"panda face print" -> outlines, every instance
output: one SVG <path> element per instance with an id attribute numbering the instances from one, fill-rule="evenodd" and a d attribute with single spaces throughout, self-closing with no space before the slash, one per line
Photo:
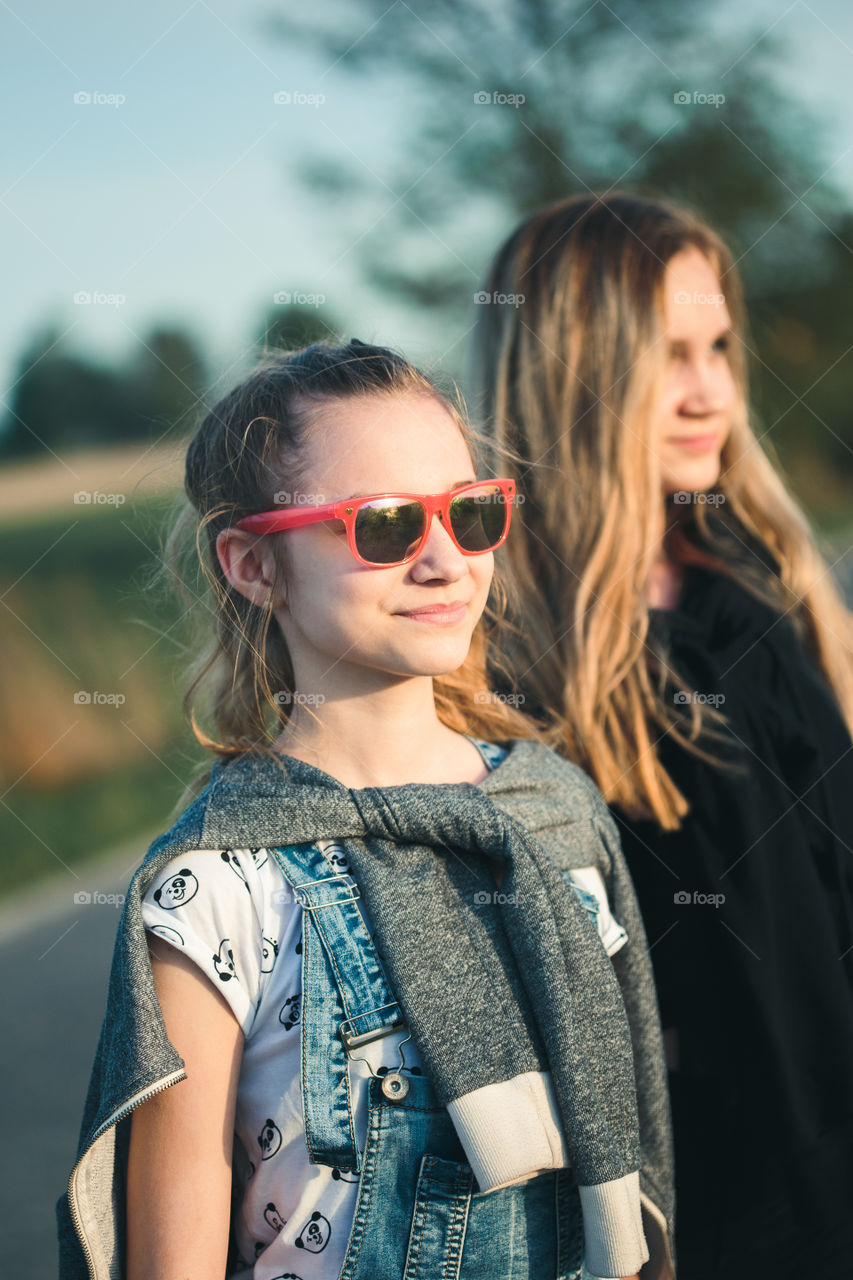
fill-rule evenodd
<path id="1" fill-rule="evenodd" d="M 329 1221 L 318 1211 L 314 1211 L 294 1243 L 296 1247 L 307 1249 L 315 1253 L 321 1252 L 326 1246 L 330 1237 L 331 1230 Z"/>
<path id="2" fill-rule="evenodd" d="M 246 889 L 250 892 L 246 877 L 239 863 L 231 851 L 223 851 L 220 856 L 223 862 L 227 864 L 242 881 Z"/>
<path id="3" fill-rule="evenodd" d="M 281 1231 L 286 1225 L 286 1221 L 281 1216 L 273 1202 L 267 1204 L 264 1213 L 264 1217 L 268 1224 L 277 1232 Z"/>
<path id="4" fill-rule="evenodd" d="M 265 848 L 259 849 L 250 849 L 249 853 L 257 870 L 263 867 L 268 860 L 268 854 Z"/>
<path id="5" fill-rule="evenodd" d="M 279 1129 L 272 1119 L 268 1119 L 258 1137 L 262 1160 L 268 1160 L 278 1152 L 282 1143 L 282 1136 Z"/>
<path id="6" fill-rule="evenodd" d="M 272 971 L 275 959 L 278 954 L 278 943 L 274 940 L 264 937 L 262 944 L 262 957 L 261 972 L 268 973 Z"/>
<path id="7" fill-rule="evenodd" d="M 331 1176 L 333 1180 L 349 1183 L 359 1183 L 359 1174 L 353 1174 L 351 1175 L 337 1168 L 332 1168 L 331 1172 Z"/>
<path id="8" fill-rule="evenodd" d="M 297 1025 L 300 1019 L 301 1005 L 301 993 L 298 993 L 288 998 L 284 1003 L 279 1014 L 279 1019 L 286 1030 L 290 1030 L 293 1026 Z"/>
<path id="9" fill-rule="evenodd" d="M 183 869 L 178 874 L 174 875 L 155 890 L 154 899 L 164 909 L 170 910 L 184 905 L 194 898 L 198 890 L 198 881 L 190 869 Z"/>
<path id="10" fill-rule="evenodd" d="M 184 942 L 183 937 L 173 928 L 161 925 L 150 926 L 150 931 L 166 939 L 172 943 L 184 947 Z"/>
<path id="11" fill-rule="evenodd" d="M 236 977 L 236 971 L 230 939 L 226 938 L 221 941 L 218 953 L 213 956 L 213 961 L 216 973 L 220 980 L 224 982 Z"/>

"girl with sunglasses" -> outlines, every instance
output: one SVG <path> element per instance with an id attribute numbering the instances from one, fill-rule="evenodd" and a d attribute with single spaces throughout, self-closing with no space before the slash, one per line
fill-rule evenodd
<path id="1" fill-rule="evenodd" d="M 483 288 L 524 297 L 519 307 L 480 307 L 476 370 L 491 435 L 522 459 L 515 474 L 526 499 L 508 554 L 520 585 L 523 626 L 512 639 L 511 663 L 530 706 L 550 713 L 565 755 L 590 772 L 613 808 L 646 925 L 660 998 L 673 1111 L 680 1275 L 686 1280 L 851 1276 L 853 1269 L 853 622 L 800 510 L 753 429 L 747 391 L 744 305 L 733 255 L 715 232 L 691 212 L 666 201 L 616 193 L 563 200 L 521 222 L 494 257 Z"/>
<path id="2" fill-rule="evenodd" d="M 58 1204 L 63 1277 L 127 1275 L 132 1280 L 198 1275 L 260 1280 L 454 1276 L 459 1280 L 547 1280 L 585 1275 L 671 1277 L 672 1199 L 663 1053 L 645 938 L 612 820 L 590 779 L 549 750 L 521 709 L 489 692 L 485 664 L 503 593 L 491 597 L 495 555 L 509 534 L 515 484 L 475 475 L 471 434 L 454 403 L 395 353 L 354 341 L 269 359 L 209 413 L 189 446 L 185 478 L 190 504 L 170 542 L 170 561 L 186 584 L 181 549 L 188 540 L 209 585 L 214 641 L 200 658 L 185 703 L 196 737 L 216 758 L 173 827 L 154 843 L 129 888 L 116 943 L 108 1004 L 68 1193 Z M 194 712 L 202 692 L 217 732 L 205 733 Z"/>

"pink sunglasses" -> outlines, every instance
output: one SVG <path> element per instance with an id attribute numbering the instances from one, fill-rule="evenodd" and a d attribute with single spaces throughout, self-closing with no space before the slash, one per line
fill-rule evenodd
<path id="1" fill-rule="evenodd" d="M 505 541 L 510 527 L 512 501 L 516 491 L 513 479 L 494 479 L 471 483 L 441 494 L 385 493 L 309 507 L 290 508 L 253 514 L 239 520 L 234 527 L 258 534 L 282 532 L 333 519 L 341 520 L 345 526 L 350 551 L 361 564 L 372 567 L 387 567 L 405 564 L 419 555 L 428 536 L 433 516 L 437 515 L 459 550 L 468 555 L 479 555 L 496 549 Z"/>

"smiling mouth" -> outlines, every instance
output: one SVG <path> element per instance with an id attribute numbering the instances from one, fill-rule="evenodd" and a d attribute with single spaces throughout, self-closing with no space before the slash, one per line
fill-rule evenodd
<path id="1" fill-rule="evenodd" d="M 443 622 L 449 624 L 461 621 L 467 614 L 467 604 L 461 601 L 451 604 L 426 606 L 422 608 L 408 611 L 401 611 L 400 616 L 428 622 Z"/>
<path id="2" fill-rule="evenodd" d="M 714 448 L 717 444 L 718 436 L 714 432 L 682 437 L 670 437 L 668 441 L 678 447 L 696 451 L 700 451 Z"/>

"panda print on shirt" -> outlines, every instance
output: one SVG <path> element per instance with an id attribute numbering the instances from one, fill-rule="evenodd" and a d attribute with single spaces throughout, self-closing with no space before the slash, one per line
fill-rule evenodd
<path id="1" fill-rule="evenodd" d="M 299 1023 L 300 1019 L 301 993 L 297 993 L 287 998 L 279 1012 L 279 1020 L 284 1027 L 288 1031 Z"/>
<path id="2" fill-rule="evenodd" d="M 178 874 L 172 876 L 153 892 L 155 901 L 165 909 L 170 910 L 186 905 L 195 897 L 198 891 L 198 882 L 191 870 L 185 869 Z"/>
<path id="3" fill-rule="evenodd" d="M 272 1158 L 281 1148 L 282 1140 L 281 1131 L 272 1119 L 268 1119 L 258 1137 L 258 1142 L 261 1153 L 261 1159 L 265 1161 Z"/>
<path id="4" fill-rule="evenodd" d="M 262 957 L 261 972 L 268 973 L 272 971 L 273 966 L 275 959 L 278 954 L 278 945 L 277 941 L 264 937 L 262 943 Z"/>
<path id="5" fill-rule="evenodd" d="M 339 1274 L 351 1228 L 360 1182 L 359 1174 L 311 1163 L 306 1143 L 300 1074 L 301 1055 L 303 930 L 309 927 L 309 917 L 295 899 L 270 849 L 231 848 L 192 851 L 180 855 L 162 869 L 142 899 L 145 928 L 184 950 L 230 1006 L 245 1036 L 234 1128 L 242 1155 L 234 1162 L 233 1224 L 238 1265 L 234 1280 L 326 1280 Z M 353 1060 L 351 1081 L 353 1112 L 361 1148 L 367 1119 L 368 1064 Z M 379 1041 L 369 1056 L 372 1069 L 397 1069 L 400 1060 L 390 1041 Z M 331 873 L 351 873 L 342 845 L 332 842 L 318 844 Z"/>
<path id="6" fill-rule="evenodd" d="M 216 973 L 221 981 L 226 982 L 236 977 L 233 951 L 230 944 L 230 939 L 226 938 L 221 941 L 218 951 L 213 957 L 213 961 Z"/>
<path id="7" fill-rule="evenodd" d="M 232 851 L 223 851 L 220 856 L 223 862 L 230 867 L 233 872 L 239 877 L 248 891 L 249 887 L 245 874 L 239 862 Z"/>
<path id="8" fill-rule="evenodd" d="M 331 1225 L 326 1217 L 319 1211 L 314 1211 L 311 1216 L 294 1242 L 296 1247 L 307 1249 L 314 1253 L 320 1253 L 329 1242 L 331 1235 Z"/>

